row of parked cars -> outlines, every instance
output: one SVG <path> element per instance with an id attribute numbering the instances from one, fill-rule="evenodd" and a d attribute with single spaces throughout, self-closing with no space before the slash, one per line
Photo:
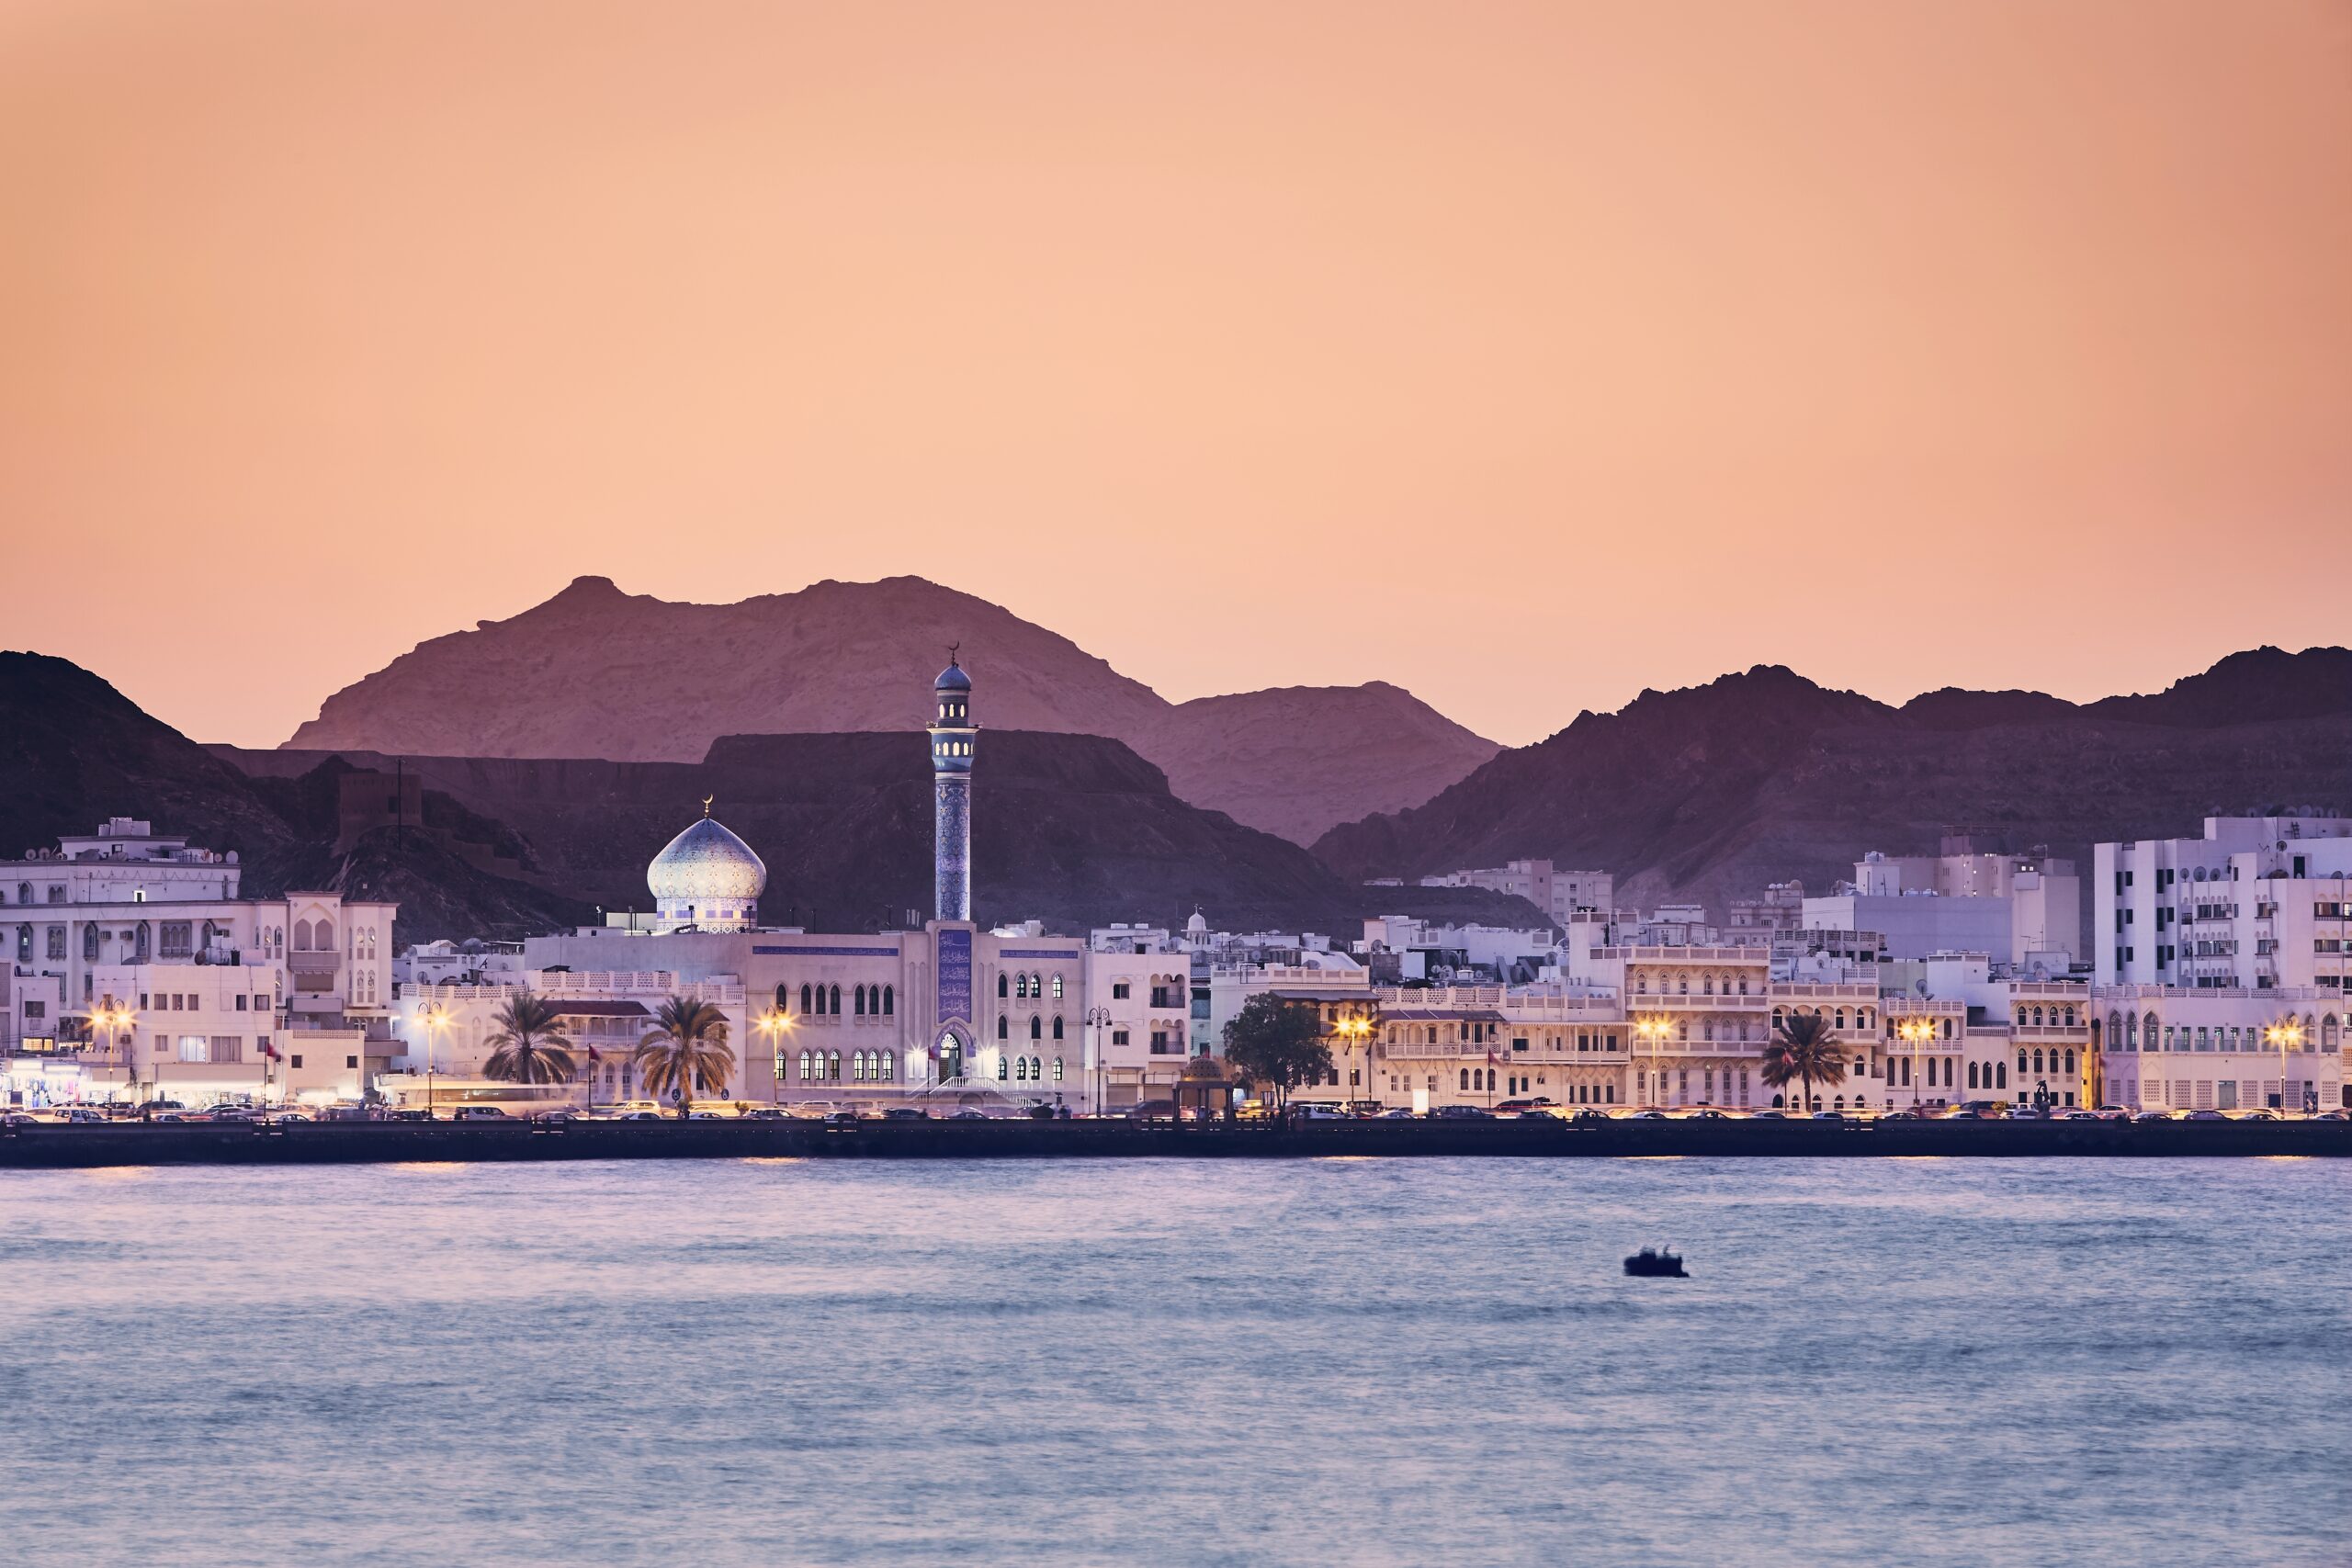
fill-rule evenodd
<path id="1" fill-rule="evenodd" d="M 1970 1101 L 1950 1108 L 1908 1108 L 1883 1113 L 1861 1110 L 1824 1109 L 1808 1114 L 1800 1110 L 1696 1108 L 1566 1107 L 1539 1098 L 1504 1100 L 1490 1107 L 1452 1103 L 1422 1111 L 1363 1104 L 1340 1106 L 1318 1102 L 1295 1103 L 1288 1113 L 1295 1121 L 1392 1120 L 1487 1120 L 1539 1116 L 1560 1118 L 1579 1125 L 1614 1121 L 1731 1120 L 1774 1121 L 1800 1120 L 1852 1123 L 1879 1121 L 1948 1120 L 2115 1122 L 2217 1121 L 2279 1121 L 2279 1112 L 2260 1109 L 2235 1111 L 2202 1110 L 2182 1111 L 2156 1109 L 2138 1111 L 2111 1105 L 2092 1109 L 2016 1106 L 1989 1101 Z M 2339 1122 L 2352 1120 L 2352 1111 L 2334 1110 L 2306 1119 Z"/>

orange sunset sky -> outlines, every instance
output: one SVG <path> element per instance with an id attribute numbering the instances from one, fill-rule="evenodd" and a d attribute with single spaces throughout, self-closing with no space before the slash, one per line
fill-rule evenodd
<path id="1" fill-rule="evenodd" d="M 1172 698 L 1285 683 L 1393 680 L 1497 739 L 1523 742 L 1635 694 L 1767 660 L 1895 701 L 1942 683 L 2036 686 L 2076 698 L 2159 686 L 2238 647 L 2352 642 L 2352 6 L 2339 0 L 1438 4 L 897 4 L 6 0 L 0 16 L 0 499 L 11 646 L 72 657 L 197 738 L 274 745 L 342 686 L 428 637 L 517 612 L 586 572 L 662 597 L 717 600 L 911 571 L 981 594 L 1061 632 Z"/>

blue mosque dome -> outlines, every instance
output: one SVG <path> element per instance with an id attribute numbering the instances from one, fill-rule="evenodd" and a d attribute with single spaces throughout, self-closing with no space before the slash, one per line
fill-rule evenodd
<path id="1" fill-rule="evenodd" d="M 951 664 L 935 679 L 934 687 L 935 691 L 970 691 L 973 682 L 951 655 Z"/>
<path id="2" fill-rule="evenodd" d="M 706 927 L 747 925 L 756 919 L 756 901 L 765 886 L 766 867 L 746 842 L 707 814 L 675 837 L 650 863 L 646 880 L 662 916 L 668 920 L 696 923 Z"/>

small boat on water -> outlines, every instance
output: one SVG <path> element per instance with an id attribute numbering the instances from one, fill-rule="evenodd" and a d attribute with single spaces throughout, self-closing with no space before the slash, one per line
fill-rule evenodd
<path id="1" fill-rule="evenodd" d="M 1657 1277 L 1688 1278 L 1681 1258 L 1672 1251 L 1644 1247 L 1635 1254 L 1623 1258 L 1625 1275 L 1636 1277 Z"/>

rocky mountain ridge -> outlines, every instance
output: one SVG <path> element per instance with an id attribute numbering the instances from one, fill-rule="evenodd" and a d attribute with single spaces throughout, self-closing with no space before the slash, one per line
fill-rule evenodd
<path id="1" fill-rule="evenodd" d="M 986 601 L 910 576 L 867 583 L 820 582 L 803 591 L 719 604 L 676 603 L 625 592 L 605 577 L 582 577 L 549 600 L 515 616 L 430 640 L 328 699 L 285 745 L 291 750 L 694 762 L 722 735 L 901 731 L 922 724 L 929 684 L 955 643 L 979 682 L 974 711 L 986 728 L 1109 736 L 1163 768 L 1183 798 L 1303 844 L 1338 822 L 1419 803 L 1493 755 L 1497 748 L 1385 682 L 1350 688 L 1288 688 L 1172 704 L 1067 639 Z"/>
<path id="2" fill-rule="evenodd" d="M 2352 651 L 2321 648 L 2292 655 L 2267 647 L 2233 655 L 2159 693 L 2075 705 L 2038 693 L 1935 691 L 1899 707 L 1820 686 L 1781 666 L 1760 666 L 1679 692 L 1646 691 L 1615 715 L 1585 714 L 1544 741 L 1504 752 L 1422 807 L 1339 827 L 1317 841 L 1316 852 L 1348 878 L 1421 874 L 1532 855 L 1615 873 L 1622 903 L 1699 899 L 1713 906 L 1791 876 L 1820 887 L 1846 875 L 1862 852 L 1933 852 L 1944 833 L 1968 832 L 1985 846 L 2074 856 L 2086 873 L 2094 841 L 2198 833 L 2203 816 L 2288 807 L 2352 808 Z"/>

